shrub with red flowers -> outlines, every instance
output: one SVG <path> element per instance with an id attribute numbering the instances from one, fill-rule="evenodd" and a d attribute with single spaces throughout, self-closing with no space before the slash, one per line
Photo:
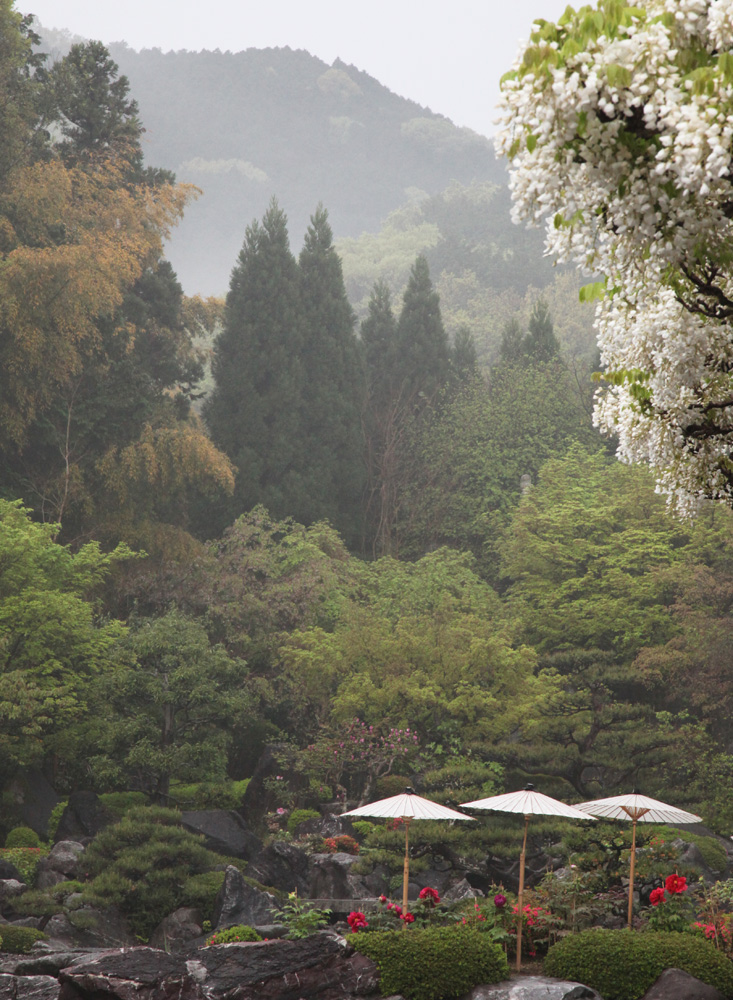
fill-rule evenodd
<path id="1" fill-rule="evenodd" d="M 650 906 L 645 915 L 648 926 L 655 931 L 683 932 L 688 930 L 695 915 L 693 900 L 685 896 L 688 888 L 686 877 L 673 872 L 665 878 L 664 886 L 653 889 L 649 897 Z"/>
<path id="2" fill-rule="evenodd" d="M 523 905 L 521 925 L 522 931 L 522 953 L 529 957 L 534 957 L 540 952 L 546 951 L 552 941 L 552 932 L 561 922 L 548 910 L 541 906 L 528 903 Z M 513 922 L 510 930 L 514 935 L 516 941 L 516 932 L 518 909 L 518 903 L 512 907 Z"/>
<path id="3" fill-rule="evenodd" d="M 354 838 L 349 835 L 342 835 L 335 837 L 328 837 L 323 839 L 323 853 L 337 853 L 341 852 L 353 855 L 359 854 L 360 849 L 360 845 Z"/>
<path id="4" fill-rule="evenodd" d="M 360 911 L 352 911 L 347 917 L 347 923 L 348 923 L 352 933 L 356 933 L 367 928 L 369 924 L 364 913 Z"/>
<path id="5" fill-rule="evenodd" d="M 431 887 L 425 887 L 420 891 L 419 896 L 420 901 L 426 906 L 433 908 L 440 903 L 440 897 L 437 890 Z"/>

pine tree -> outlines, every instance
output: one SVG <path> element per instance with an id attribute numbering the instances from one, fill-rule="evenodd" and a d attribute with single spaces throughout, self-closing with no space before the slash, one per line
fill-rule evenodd
<path id="1" fill-rule="evenodd" d="M 403 304 L 397 328 L 397 355 L 395 361 L 396 371 L 402 382 L 402 390 L 404 395 L 413 399 L 416 409 L 433 399 L 445 384 L 449 373 L 449 344 L 443 325 L 438 294 L 433 290 L 427 260 L 420 255 L 413 266 L 403 300 Z"/>
<path id="2" fill-rule="evenodd" d="M 204 408 L 204 415 L 215 443 L 226 453 L 238 469 L 233 512 L 234 516 L 262 502 L 276 516 L 298 515 L 303 483 L 302 468 L 307 459 L 301 445 L 300 422 L 303 386 L 302 340 L 299 306 L 299 277 L 297 263 L 290 250 L 286 216 L 273 198 L 261 224 L 255 221 L 246 229 L 244 244 L 232 274 L 226 305 L 223 330 L 215 342 L 212 370 L 216 385 Z"/>
<path id="3" fill-rule="evenodd" d="M 327 517 L 353 545 L 360 536 L 360 511 L 364 474 L 361 452 L 361 417 L 363 402 L 363 382 L 358 342 L 354 333 L 355 316 L 346 296 L 340 259 L 334 249 L 327 211 L 320 205 L 311 219 L 299 259 L 301 301 L 303 384 L 301 428 L 308 465 L 304 472 L 306 488 L 299 506 L 305 524 Z"/>

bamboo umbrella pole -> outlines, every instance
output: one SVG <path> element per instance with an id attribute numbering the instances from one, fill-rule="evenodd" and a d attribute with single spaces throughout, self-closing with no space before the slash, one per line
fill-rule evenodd
<path id="1" fill-rule="evenodd" d="M 409 872 L 409 833 L 410 817 L 403 817 L 403 821 L 405 825 L 405 852 L 403 870 L 403 903 L 402 908 L 405 915 L 408 911 L 408 894 Z M 405 921 L 405 927 L 407 926 Z"/>
<path id="2" fill-rule="evenodd" d="M 518 897 L 517 936 L 516 970 L 521 972 L 522 930 L 523 906 L 523 897 L 525 868 L 526 848 L 529 822 L 530 820 L 530 815 L 525 815 L 525 824 L 522 850 L 520 856 L 519 886 Z"/>
<path id="3" fill-rule="evenodd" d="M 632 840 L 630 856 L 630 874 L 628 896 L 628 929 L 632 930 L 633 897 L 635 874 L 636 836 L 638 820 L 650 810 L 624 806 L 622 807 L 632 820 Z"/>

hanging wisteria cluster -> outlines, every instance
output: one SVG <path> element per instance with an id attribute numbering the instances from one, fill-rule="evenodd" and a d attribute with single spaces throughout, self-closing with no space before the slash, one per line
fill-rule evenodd
<path id="1" fill-rule="evenodd" d="M 615 0 L 600 0 L 594 7 L 569 8 L 557 24 L 540 21 L 502 85 L 502 119 L 496 147 L 510 159 L 515 221 L 547 221 L 547 251 L 605 278 L 584 288 L 585 298 L 598 297 L 597 330 L 606 379 L 597 394 L 595 420 L 603 430 L 618 434 L 621 459 L 648 462 L 657 470 L 659 484 L 682 509 L 691 513 L 705 496 L 733 503 L 733 0 L 641 0 L 634 6 Z"/>

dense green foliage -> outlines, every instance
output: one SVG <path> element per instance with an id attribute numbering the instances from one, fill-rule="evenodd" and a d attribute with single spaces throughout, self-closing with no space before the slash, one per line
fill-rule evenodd
<path id="1" fill-rule="evenodd" d="M 491 943 L 487 936 L 476 930 L 457 927 L 410 928 L 406 930 L 360 933 L 350 939 L 358 951 L 374 960 L 380 970 L 380 989 L 383 994 L 401 994 L 409 1000 L 449 1000 L 463 995 L 479 984 L 499 982 L 509 977 L 506 955 L 499 946 Z"/>
<path id="2" fill-rule="evenodd" d="M 41 841 L 37 833 L 27 826 L 22 826 L 11 829 L 6 836 L 5 843 L 5 848 L 41 848 Z"/>
<path id="3" fill-rule="evenodd" d="M 28 954 L 36 941 L 47 939 L 46 935 L 41 931 L 35 928 L 5 924 L 0 942 L 0 951 L 18 954 Z"/>
<path id="4" fill-rule="evenodd" d="M 709 942 L 689 934 L 654 932 L 640 933 L 594 929 L 566 937 L 551 948 L 545 961 L 545 970 L 549 975 L 583 983 L 599 991 L 608 1000 L 639 1000 L 665 968 L 678 968 L 718 989 L 725 997 L 733 997 L 733 967 L 730 961 Z"/>
<path id="5" fill-rule="evenodd" d="M 121 821 L 98 834 L 85 853 L 85 866 L 89 882 L 84 891 L 85 900 L 93 905 L 103 906 L 116 905 L 127 918 L 133 931 L 145 939 L 165 916 L 181 905 L 185 882 L 190 876 L 217 867 L 219 858 L 202 846 L 202 839 L 184 830 L 180 825 L 180 815 L 173 810 L 144 807 L 131 809 Z"/>
<path id="6" fill-rule="evenodd" d="M 206 942 L 206 946 L 210 946 L 222 944 L 227 944 L 235 942 L 253 942 L 262 941 L 262 937 L 251 926 L 245 925 L 235 925 L 217 932 Z"/>

